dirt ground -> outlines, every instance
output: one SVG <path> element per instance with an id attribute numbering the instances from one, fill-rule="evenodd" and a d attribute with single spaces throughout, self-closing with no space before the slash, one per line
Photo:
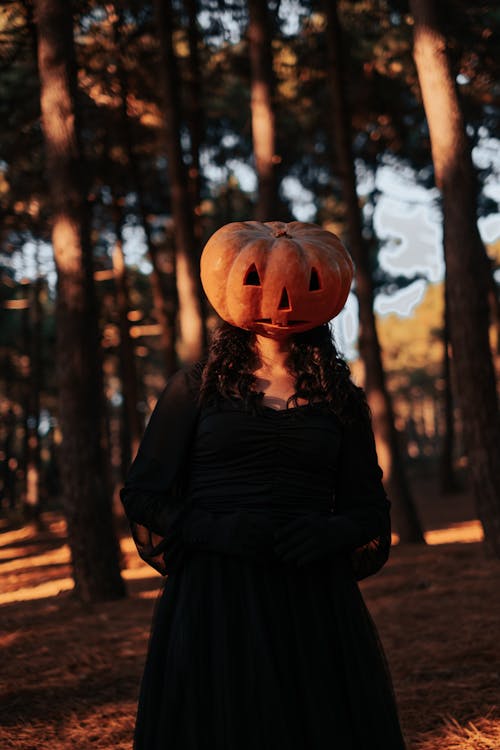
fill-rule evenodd
<path id="1" fill-rule="evenodd" d="M 64 522 L 56 512 L 43 516 L 47 529 L 41 534 L 33 526 L 0 528 L 0 583 L 2 670 L 0 705 L 0 749 L 5 750 L 86 750 L 93 748 L 112 750 L 131 750 L 136 703 L 153 608 L 162 578 L 140 560 L 126 531 L 121 542 L 127 566 L 124 572 L 130 597 L 125 600 L 85 607 L 73 600 Z M 500 561 L 488 559 L 467 491 L 439 499 L 432 476 L 418 481 L 419 507 L 426 531 L 427 546 L 394 544 L 388 564 L 379 574 L 359 584 L 379 631 L 390 664 L 408 750 L 500 750 Z"/>

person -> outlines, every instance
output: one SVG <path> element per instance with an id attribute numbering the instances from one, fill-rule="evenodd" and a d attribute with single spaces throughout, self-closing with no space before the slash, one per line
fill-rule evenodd
<path id="1" fill-rule="evenodd" d="M 217 231 L 204 249 L 201 266 L 204 289 L 223 321 L 213 334 L 207 358 L 172 374 L 158 400 L 120 494 L 140 556 L 166 578 L 156 603 L 139 695 L 134 734 L 134 750 L 362 750 L 405 750 L 390 669 L 376 628 L 357 583 L 380 570 L 389 558 L 391 536 L 390 503 L 383 485 L 365 392 L 352 381 L 347 363 L 337 351 L 328 322 L 345 304 L 354 268 L 349 255 L 336 236 L 312 224 L 269 222 L 236 222 Z M 331 271 L 336 289 L 327 291 L 321 311 L 313 292 L 325 288 Z"/>

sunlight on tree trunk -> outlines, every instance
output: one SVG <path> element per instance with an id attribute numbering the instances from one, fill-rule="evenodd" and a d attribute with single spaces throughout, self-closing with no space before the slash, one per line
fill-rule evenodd
<path id="1" fill-rule="evenodd" d="M 414 57 L 429 128 L 436 183 L 442 194 L 444 229 L 444 247 L 448 285 L 450 337 L 452 348 L 452 366 L 456 372 L 457 395 L 462 417 L 464 438 L 479 518 L 483 524 L 486 541 L 491 549 L 500 557 L 500 464 L 498 460 L 498 448 L 500 444 L 500 421 L 494 371 L 489 340 L 489 327 L 487 257 L 477 226 L 477 191 L 476 178 L 455 85 L 447 55 L 445 38 L 438 27 L 434 3 L 424 0 L 411 0 L 410 6 L 414 21 Z"/>
<path id="2" fill-rule="evenodd" d="M 59 401 L 59 422 L 62 432 L 60 459 L 63 499 L 67 520 L 75 583 L 75 593 L 86 602 L 123 597 L 125 590 L 119 567 L 119 548 L 113 525 L 109 472 L 109 462 L 103 427 L 105 413 L 102 377 L 102 368 L 93 273 L 92 251 L 88 234 L 88 219 L 75 103 L 76 78 L 71 7 L 65 0 L 36 0 L 35 14 L 38 37 L 38 61 L 41 89 L 41 110 L 46 153 L 46 167 L 51 195 L 53 223 L 52 239 L 57 273 L 57 366 Z"/>
<path id="3" fill-rule="evenodd" d="M 392 401 L 388 392 L 373 308 L 374 296 L 367 247 L 362 234 L 362 220 L 356 188 L 349 109 L 342 72 L 342 37 L 336 2 L 324 0 L 323 6 L 327 21 L 326 33 L 329 58 L 328 76 L 333 107 L 332 122 L 332 132 L 336 150 L 337 160 L 335 170 L 340 176 L 345 205 L 349 246 L 356 265 L 356 289 L 359 306 L 360 329 L 359 334 L 359 349 L 365 372 L 365 387 L 372 413 L 379 457 L 388 491 L 394 503 L 394 514 L 399 536 L 402 542 L 424 542 L 423 533 L 406 475 L 394 421 Z"/>
<path id="4" fill-rule="evenodd" d="M 165 112 L 165 129 L 167 157 L 176 250 L 176 276 L 179 310 L 179 322 L 180 340 L 178 344 L 178 350 L 181 357 L 185 362 L 192 362 L 200 359 L 206 349 L 206 334 L 201 300 L 202 295 L 193 219 L 186 167 L 183 160 L 180 136 L 180 117 L 178 96 L 180 83 L 172 41 L 172 10 L 170 0 L 155 0 L 155 8 L 160 42 Z"/>

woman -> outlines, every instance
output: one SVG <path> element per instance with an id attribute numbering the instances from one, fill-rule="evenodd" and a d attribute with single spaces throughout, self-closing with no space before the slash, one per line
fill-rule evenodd
<path id="1" fill-rule="evenodd" d="M 136 750 L 378 750 L 405 750 L 390 674 L 377 632 L 356 582 L 380 569 L 388 558 L 390 543 L 390 503 L 384 490 L 365 395 L 350 379 L 348 366 L 337 353 L 327 323 L 344 306 L 354 271 L 350 257 L 336 236 L 312 224 L 243 222 L 227 225 L 214 234 L 202 254 L 202 280 L 209 299 L 225 321 L 212 338 L 208 359 L 173 374 L 157 402 L 121 495 L 140 555 L 167 578 L 156 606 L 138 706 L 134 746 Z"/>

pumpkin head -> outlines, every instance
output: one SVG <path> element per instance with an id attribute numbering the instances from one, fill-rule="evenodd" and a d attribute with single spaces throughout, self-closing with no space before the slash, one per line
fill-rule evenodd
<path id="1" fill-rule="evenodd" d="M 305 331 L 330 320 L 341 311 L 349 293 L 354 271 L 354 265 L 350 255 L 336 235 L 312 223 L 293 222 L 289 223 L 247 221 L 229 223 L 214 233 L 206 244 L 201 257 L 201 280 L 208 299 L 221 318 L 235 326 L 269 336 L 274 336 Z"/>

